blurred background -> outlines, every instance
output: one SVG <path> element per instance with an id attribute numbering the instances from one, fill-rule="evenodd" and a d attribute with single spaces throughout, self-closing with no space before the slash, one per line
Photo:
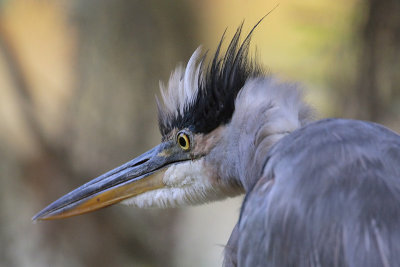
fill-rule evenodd
<path id="1" fill-rule="evenodd" d="M 0 0 L 0 266 L 220 266 L 223 258 L 223 248 L 238 217 L 241 197 L 199 207 L 164 210 L 142 210 L 121 206 L 116 206 L 83 216 L 63 220 L 33 224 L 30 217 L 55 199 L 92 178 L 138 155 L 157 144 L 160 140 L 154 95 L 158 93 L 158 80 L 167 81 L 170 73 L 179 62 L 186 62 L 199 44 L 212 53 L 226 27 L 228 40 L 243 20 L 245 34 L 264 15 L 279 3 L 279 7 L 266 18 L 253 34 L 252 53 L 257 53 L 260 63 L 283 80 L 296 81 L 303 87 L 308 100 L 322 117 L 348 117 L 375 121 L 400 131 L 400 2 L 396 0 L 350 0 L 330 1 L 308 0 L 255 1 L 243 0 L 170 1 L 88 0 L 84 1 L 16 0 Z"/>

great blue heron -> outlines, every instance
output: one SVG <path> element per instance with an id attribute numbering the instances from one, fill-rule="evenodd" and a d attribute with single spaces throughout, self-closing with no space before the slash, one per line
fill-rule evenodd
<path id="1" fill-rule="evenodd" d="M 255 61 L 247 58 L 252 29 L 243 42 L 239 41 L 243 23 L 238 29 L 223 56 L 220 56 L 222 39 L 209 66 L 205 69 L 200 49 L 195 51 L 185 68 L 179 66 L 171 76 L 167 87 L 161 86 L 162 103 L 157 101 L 162 143 L 144 154 L 106 173 L 65 195 L 34 216 L 33 220 L 58 219 L 89 212 L 120 202 L 138 207 L 172 207 L 190 204 L 199 204 L 245 193 L 239 219 L 225 249 L 225 266 L 400 266 L 400 136 L 378 124 L 356 120 L 328 119 L 312 122 L 312 110 L 305 104 L 296 85 L 279 81 L 266 73 Z"/>

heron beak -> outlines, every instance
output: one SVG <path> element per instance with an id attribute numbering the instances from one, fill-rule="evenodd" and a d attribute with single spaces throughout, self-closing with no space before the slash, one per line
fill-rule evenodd
<path id="1" fill-rule="evenodd" d="M 172 141 L 167 141 L 159 145 L 138 157 L 98 177 L 74 190 L 57 200 L 35 215 L 32 219 L 33 221 L 40 220 L 48 220 L 65 218 L 90 212 L 112 205 L 126 199 L 143 193 L 152 190 L 164 187 L 163 178 L 167 165 L 181 161 L 190 159 L 189 155 L 181 152 Z"/>

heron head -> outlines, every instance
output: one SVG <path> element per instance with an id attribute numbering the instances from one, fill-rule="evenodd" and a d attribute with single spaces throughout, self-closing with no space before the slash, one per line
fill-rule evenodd
<path id="1" fill-rule="evenodd" d="M 180 66 L 172 73 L 167 87 L 160 83 L 162 102 L 157 99 L 159 118 L 159 124 L 162 137 L 162 143 L 138 157 L 92 180 L 62 197 L 54 202 L 34 216 L 32 220 L 40 220 L 64 218 L 93 211 L 113 204 L 121 202 L 139 207 L 171 207 L 189 204 L 198 204 L 223 198 L 227 196 L 234 196 L 244 191 L 239 182 L 222 180 L 215 165 L 211 163 L 210 156 L 214 150 L 220 149 L 226 127 L 230 123 L 235 107 L 235 98 L 247 79 L 259 75 L 262 71 L 252 62 L 248 60 L 248 49 L 252 30 L 243 41 L 239 42 L 242 27 L 240 25 L 223 56 L 219 56 L 223 37 L 214 56 L 207 68 L 203 67 L 204 56 L 198 48 L 194 53 L 185 68 Z"/>

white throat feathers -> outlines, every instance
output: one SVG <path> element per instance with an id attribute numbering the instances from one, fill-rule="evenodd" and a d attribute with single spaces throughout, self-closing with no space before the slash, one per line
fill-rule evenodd
<path id="1" fill-rule="evenodd" d="M 188 161 L 167 167 L 163 180 L 165 187 L 146 192 L 123 201 L 122 203 L 126 205 L 130 205 L 141 208 L 150 208 L 155 207 L 159 208 L 178 207 L 190 205 L 196 205 L 211 202 L 238 195 L 244 192 L 239 187 L 234 190 L 230 187 L 226 187 L 213 177 L 213 172 L 209 171 L 202 158 L 198 160 Z"/>

